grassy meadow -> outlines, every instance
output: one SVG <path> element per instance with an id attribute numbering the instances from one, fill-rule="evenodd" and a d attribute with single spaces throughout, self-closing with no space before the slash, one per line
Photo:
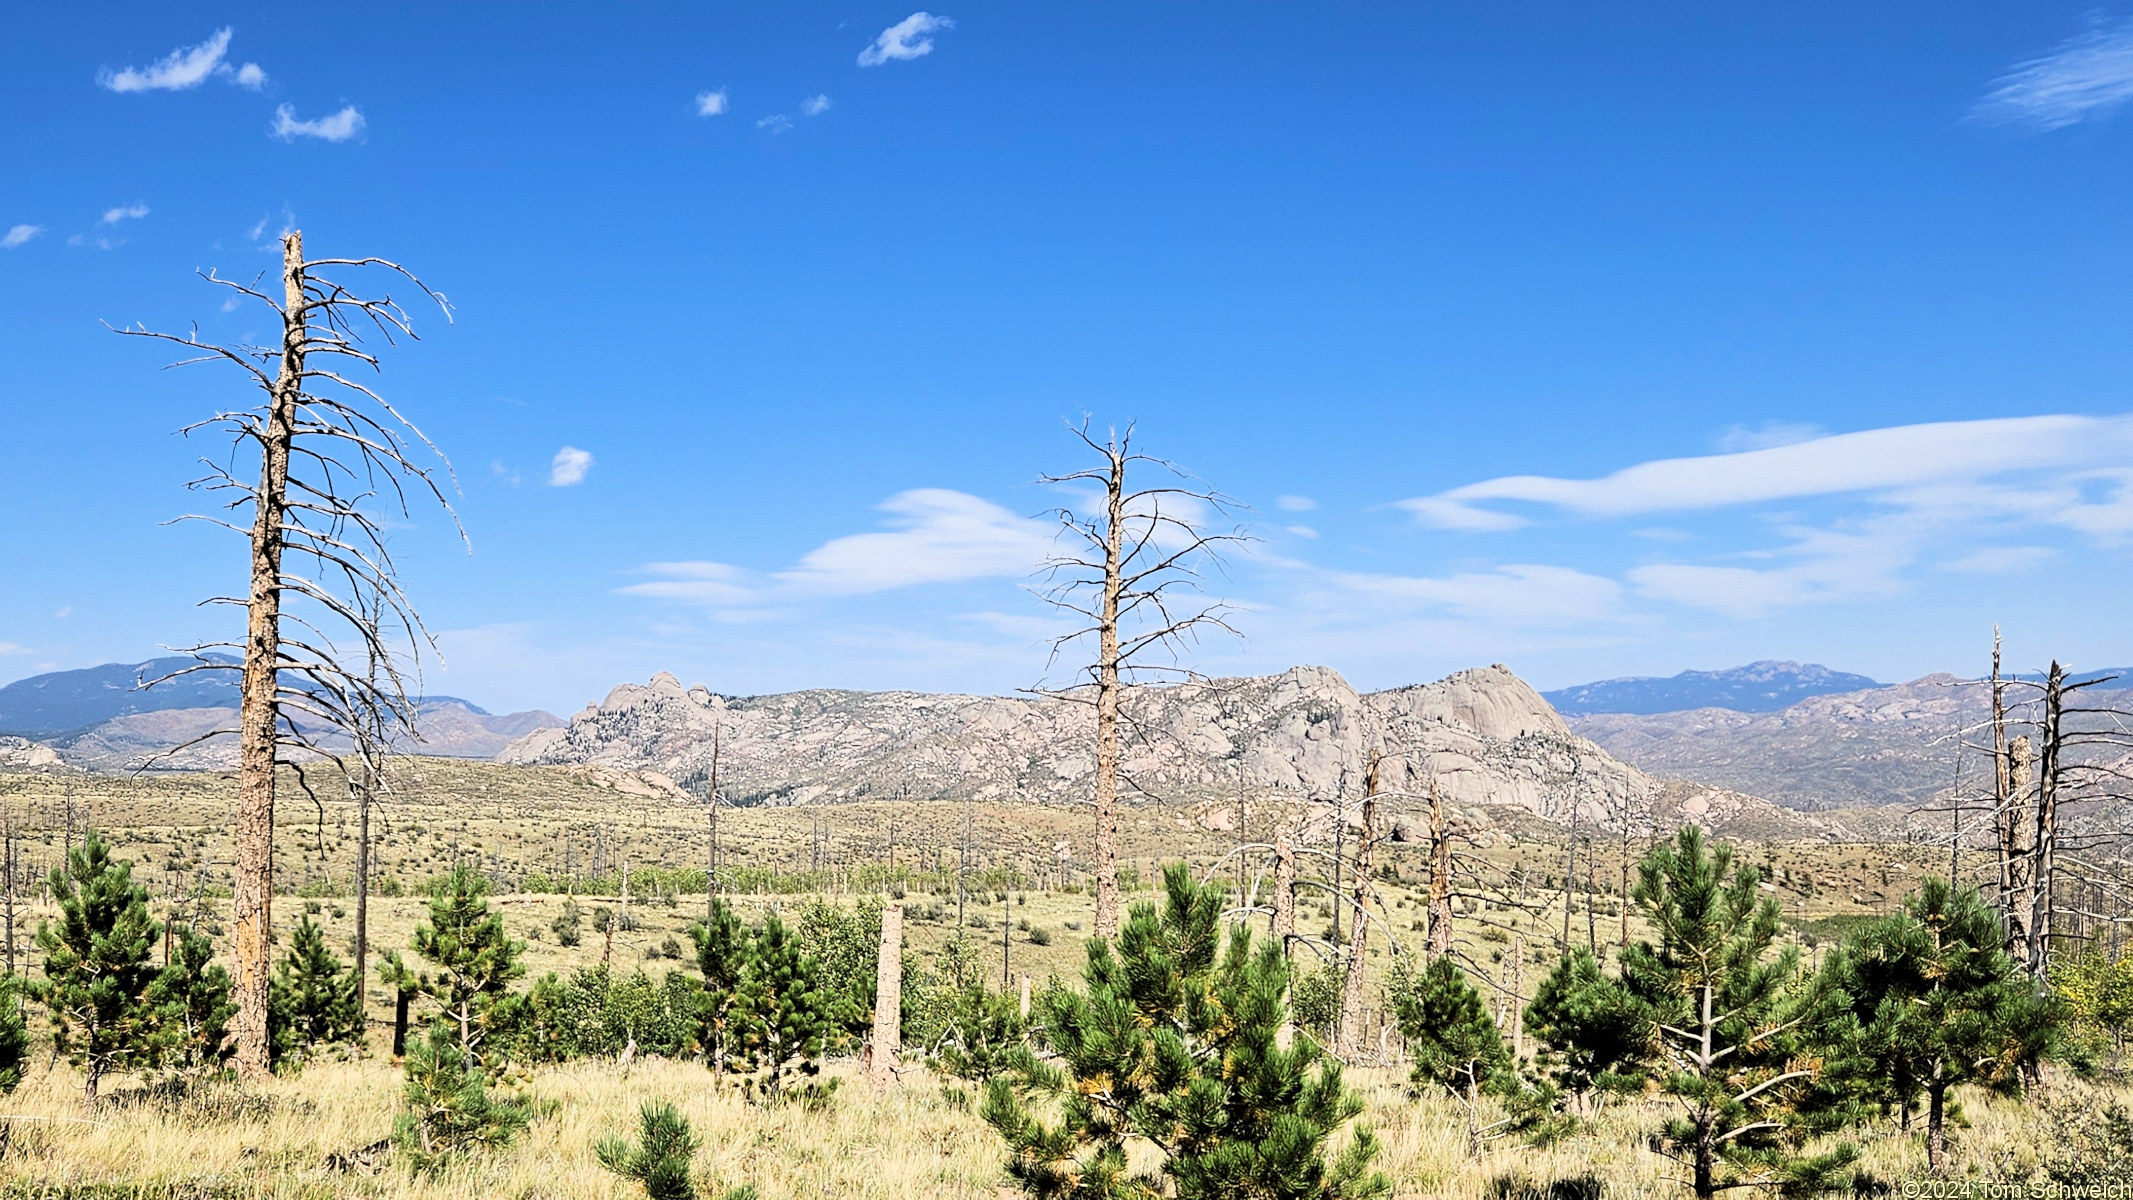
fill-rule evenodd
<path id="1" fill-rule="evenodd" d="M 969 1090 L 917 1070 L 890 1091 L 870 1090 L 848 1059 L 827 1067 L 843 1083 L 826 1111 L 750 1105 L 697 1064 L 649 1059 L 537 1068 L 513 1078 L 540 1114 L 512 1149 L 417 1177 L 380 1150 L 399 1104 L 401 1075 L 389 1056 L 391 998 L 373 977 L 366 988 L 371 1024 L 367 1053 L 248 1089 L 213 1083 L 181 1095 L 127 1077 L 109 1081 L 106 1106 L 84 1118 L 77 1074 L 52 1060 L 35 1016 L 36 1056 L 19 1091 L 0 1101 L 9 1140 L 0 1167 L 6 1196 L 623 1197 L 641 1193 L 597 1166 L 594 1141 L 632 1133 L 639 1103 L 667 1099 L 680 1107 L 706 1141 L 695 1164 L 706 1195 L 745 1181 L 765 1197 L 994 1197 L 1001 1194 L 1003 1146 L 975 1115 Z M 509 933 L 526 941 L 528 978 L 608 961 L 619 972 L 689 970 L 687 927 L 703 915 L 705 896 L 658 886 L 659 872 L 703 865 L 707 817 L 701 805 L 610 772 L 421 759 L 395 764 L 393 796 L 374 815 L 379 893 L 370 900 L 371 957 L 406 946 L 425 909 L 422 886 L 456 861 L 477 861 L 495 881 Z M 752 885 L 726 889 L 745 917 L 822 898 L 899 894 L 910 954 L 928 965 L 960 934 L 994 981 L 1018 979 L 1077 978 L 1093 905 L 1080 872 L 1059 873 L 1056 844 L 1084 842 L 1086 813 L 1034 806 L 978 805 L 969 810 L 971 877 L 959 930 L 954 870 L 967 810 L 955 801 L 915 801 L 821 807 L 725 809 L 720 818 L 723 866 Z M 156 917 L 196 923 L 226 948 L 229 776 L 123 777 L 0 774 L 0 803 L 22 832 L 14 933 L 18 967 L 37 972 L 30 932 L 54 912 L 34 882 L 60 858 L 72 827 L 104 828 L 153 894 Z M 1605 1110 L 1585 1131 L 1543 1150 L 1508 1142 L 1471 1161 L 1464 1156 L 1464 1111 L 1443 1098 L 1410 1098 L 1397 1061 L 1352 1070 L 1399 1195 L 1521 1200 L 1513 1183 L 1596 1175 L 1610 1196 L 1680 1196 L 1680 1169 L 1646 1144 L 1668 1107 L 1654 1099 Z M 1566 925 L 1560 881 L 1567 855 L 1561 832 L 1529 822 L 1497 829 L 1473 853 L 1485 874 L 1527 881 L 1526 908 L 1461 904 L 1458 942 L 1470 961 L 1500 987 L 1533 986 L 1559 951 Z M 1889 844 L 1741 844 L 1744 860 L 1771 865 L 1793 938 L 1815 954 L 1851 922 L 1894 905 L 1920 873 L 1946 869 L 1945 853 Z M 314 776 L 315 800 L 291 779 L 280 814 L 278 929 L 310 915 L 345 960 L 354 932 L 352 806 Z M 2025 1178 L 2051 1141 L 2046 1107 L 1968 1094 L 1955 1144 L 1959 1169 L 1979 1178 Z M 1572 944 L 1594 943 L 1603 957 L 1642 925 L 1622 915 L 1621 856 L 1644 848 L 1601 841 L 1581 850 L 1566 924 Z M 1205 867 L 1236 842 L 1192 815 L 1149 806 L 1129 813 L 1125 851 L 1145 878 L 1159 860 L 1182 857 Z M 1421 941 L 1423 847 L 1386 843 L 1377 850 L 1384 923 L 1405 948 L 1372 937 L 1371 974 Z M 1882 1125 L 1859 1133 L 1869 1174 L 1885 1182 L 1924 1177 L 1920 1139 Z M 586 920 L 580 945 L 563 947 L 550 930 L 567 897 L 513 888 L 529 878 L 567 876 L 596 880 L 574 898 Z M 605 938 L 592 925 L 595 908 L 619 909 L 622 863 L 636 880 L 627 903 L 635 926 Z M 1303 932 L 1329 934 L 1332 909 L 1309 899 L 1299 907 Z M 2104 1097 L 2054 1075 L 2053 1093 L 2092 1112 Z"/>

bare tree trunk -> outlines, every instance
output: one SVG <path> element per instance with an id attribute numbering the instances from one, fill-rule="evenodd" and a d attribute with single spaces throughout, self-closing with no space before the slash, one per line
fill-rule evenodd
<path id="1" fill-rule="evenodd" d="M 17 882 L 16 840 L 15 823 L 10 808 L 5 818 L 4 870 L 6 874 L 5 897 L 5 965 L 7 973 L 11 976 L 16 975 L 15 938 L 16 920 L 15 905 Z"/>
<path id="2" fill-rule="evenodd" d="M 2001 636 L 1997 624 L 1994 630 L 1991 684 L 1991 725 L 1994 759 L 1994 795 L 1993 822 L 1997 863 L 1998 903 L 2003 935 L 2013 937 L 2010 919 L 2014 881 L 2011 860 L 2013 853 L 2016 803 L 2010 769 L 2011 759 L 2006 734 L 2005 686 L 2002 676 Z"/>
<path id="3" fill-rule="evenodd" d="M 1432 777 L 1430 791 L 1431 817 L 1431 864 L 1426 919 L 1427 957 L 1432 960 L 1451 951 L 1453 920 L 1450 901 L 1451 881 L 1451 848 L 1447 817 L 1437 781 Z"/>
<path id="4" fill-rule="evenodd" d="M 1118 876 L 1117 809 L 1118 804 L 1120 671 L 1119 604 L 1122 589 L 1125 461 L 1114 452 L 1108 474 L 1106 527 L 1104 533 L 1104 568 L 1098 622 L 1098 691 L 1096 709 L 1095 849 L 1097 880 L 1094 935 L 1105 940 L 1117 937 L 1120 905 Z"/>
<path id="5" fill-rule="evenodd" d="M 2008 878 L 2004 911 L 2011 954 L 2031 973 L 2037 970 L 2031 956 L 2030 930 L 2035 908 L 2035 826 L 2031 818 L 2032 747 L 2028 735 L 2018 735 L 2008 743 L 2006 768 L 2009 790 L 2009 821 L 2003 836 L 2002 864 Z"/>
<path id="6" fill-rule="evenodd" d="M 1363 828 L 1357 846 L 1353 897 L 1355 910 L 1348 947 L 1335 1050 L 1336 1056 L 1352 1063 L 1359 1055 L 1362 1042 L 1364 979 L 1367 951 L 1368 922 L 1365 918 L 1373 849 L 1380 760 L 1378 752 L 1373 750 L 1368 761 L 1362 815 Z"/>
<path id="7" fill-rule="evenodd" d="M 232 994 L 237 1009 L 232 1024 L 236 1042 L 235 1065 L 242 1076 L 256 1080 L 268 1074 L 267 1034 L 271 948 L 272 856 L 277 753 L 279 628 L 287 484 L 307 336 L 301 232 L 291 232 L 283 237 L 284 331 L 277 382 L 271 396 L 262 446 L 262 477 L 254 498 L 255 519 L 251 536 L 250 588 L 239 719 L 240 752 L 238 806 L 234 832 Z"/>
<path id="8" fill-rule="evenodd" d="M 878 949 L 876 1002 L 867 1074 L 871 1083 L 879 1088 L 896 1082 L 899 1073 L 900 1041 L 902 909 L 900 904 L 889 904 L 883 908 L 880 943 Z"/>
<path id="9" fill-rule="evenodd" d="M 1296 904 L 1295 887 L 1297 872 L 1297 856 L 1293 838 L 1287 829 L 1277 832 L 1275 842 L 1276 868 L 1270 933 L 1286 957 L 1296 932 Z"/>
<path id="10" fill-rule="evenodd" d="M 1512 943 L 1511 998 L 1511 1029 L 1514 1060 L 1522 1059 L 1524 1055 L 1523 1008 L 1523 968 L 1524 962 L 1523 935 L 1514 935 Z"/>
<path id="11" fill-rule="evenodd" d="M 709 835 L 707 851 L 707 925 L 713 920 L 718 886 L 718 835 L 720 727 L 714 723 L 714 735 L 710 770 L 709 815 Z"/>
<path id="12" fill-rule="evenodd" d="M 358 828 L 357 861 L 355 875 L 355 931 L 354 966 L 358 997 L 362 996 L 367 985 L 367 905 L 370 882 L 371 843 L 370 838 L 370 811 L 374 780 L 370 755 L 359 747 L 363 760 L 360 766 L 361 776 L 357 786 Z"/>
<path id="13" fill-rule="evenodd" d="M 2056 867 L 2056 807 L 2064 758 L 2063 724 L 2065 671 L 2055 660 L 2049 666 L 2045 690 L 2045 706 L 2036 790 L 2036 802 L 2031 849 L 2034 859 L 2031 914 L 2028 932 L 2029 948 L 2026 965 L 2034 978 L 2042 982 L 2048 975 L 2055 899 Z"/>

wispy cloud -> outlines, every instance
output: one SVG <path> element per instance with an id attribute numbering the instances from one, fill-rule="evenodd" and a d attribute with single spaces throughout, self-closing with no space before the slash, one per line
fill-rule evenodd
<path id="1" fill-rule="evenodd" d="M 349 105 L 334 113 L 323 117 L 307 120 L 297 119 L 293 106 L 285 103 L 277 107 L 271 130 L 272 136 L 287 142 L 299 137 L 311 137 L 334 143 L 345 142 L 360 135 L 366 127 L 365 119 L 354 105 Z"/>
<path id="2" fill-rule="evenodd" d="M 1293 536 L 1309 540 L 1315 540 L 1321 536 L 1318 530 L 1307 525 L 1296 524 L 1283 527 L 1285 531 Z"/>
<path id="3" fill-rule="evenodd" d="M 2133 454 L 2133 416 L 2098 418 L 2063 415 L 1920 424 L 1821 437 L 1767 449 L 1643 463 L 1594 480 L 1511 475 L 1399 502 L 1423 524 L 1445 529 L 1504 530 L 1529 524 L 1531 518 L 1490 505 L 1512 502 L 1553 507 L 1578 516 L 1601 517 L 1708 509 L 1758 502 L 1874 491 L 1980 478 L 2016 470 L 2127 461 Z"/>
<path id="4" fill-rule="evenodd" d="M 100 219 L 100 224 L 111 225 L 130 219 L 140 219 L 149 214 L 150 208 L 144 203 L 137 202 L 131 205 L 110 208 L 105 211 Z"/>
<path id="5" fill-rule="evenodd" d="M 697 115 L 704 117 L 722 115 L 728 111 L 728 93 L 725 88 L 703 91 L 695 97 L 694 106 Z"/>
<path id="6" fill-rule="evenodd" d="M 0 249 L 12 250 L 26 244 L 44 231 L 43 227 L 32 224 L 24 223 L 14 225 L 8 229 L 4 235 L 0 235 Z"/>
<path id="7" fill-rule="evenodd" d="M 913 14 L 882 32 L 873 43 L 860 51 L 857 62 L 863 67 L 882 65 L 890 61 L 915 59 L 931 53 L 934 47 L 931 33 L 954 28 L 954 22 L 949 18 L 920 11 Z"/>
<path id="8" fill-rule="evenodd" d="M 1318 502 L 1314 499 L 1305 496 L 1290 494 L 1286 494 L 1276 497 L 1276 507 L 1282 511 L 1295 512 L 1313 511 L 1319 507 Z"/>
<path id="9" fill-rule="evenodd" d="M 1988 123 L 2018 125 L 2046 132 L 2110 113 L 2133 97 L 2133 20 L 2108 27 L 2098 27 L 2071 38 L 2041 57 L 2022 62 L 1995 81 L 1995 86 L 1973 105 L 1971 117 Z"/>
<path id="10" fill-rule="evenodd" d="M 1774 448 L 1806 442 L 1825 435 L 1827 431 L 1813 424 L 1779 421 L 1768 421 L 1758 425 L 1750 426 L 1737 424 L 1727 428 L 1716 438 L 1716 449 L 1728 453 Z"/>
<path id="11" fill-rule="evenodd" d="M 575 486 L 583 481 L 594 461 L 594 457 L 590 452 L 566 445 L 559 450 L 552 459 L 548 482 L 550 486 L 559 487 Z"/>
<path id="12" fill-rule="evenodd" d="M 818 94 L 801 101 L 800 110 L 803 115 L 810 117 L 817 116 L 829 110 L 832 106 L 832 100 L 825 94 Z"/>
<path id="13" fill-rule="evenodd" d="M 180 48 L 144 68 L 129 67 L 114 71 L 107 68 L 99 72 L 98 83 L 112 92 L 129 93 L 157 90 L 186 90 L 197 86 L 212 77 L 219 77 L 235 85 L 255 90 L 263 85 L 267 75 L 255 62 L 234 66 L 225 61 L 234 30 L 225 26 L 198 45 Z"/>
<path id="14" fill-rule="evenodd" d="M 783 133 L 793 129 L 793 123 L 789 117 L 783 114 L 773 114 L 757 120 L 756 125 L 758 129 L 773 133 Z"/>
<path id="15" fill-rule="evenodd" d="M 779 579 L 817 593 L 853 594 L 934 582 L 1027 575 L 1052 552 L 1054 525 L 1022 516 L 978 497 L 949 489 L 927 488 L 900 492 L 877 507 L 888 516 L 891 530 L 836 538 L 804 556 L 796 567 L 780 574 Z"/>
<path id="16" fill-rule="evenodd" d="M 1018 579 L 1030 575 L 1054 549 L 1054 523 L 1022 516 L 979 497 L 949 489 L 925 488 L 898 493 L 879 504 L 887 529 L 834 538 L 804 555 L 789 569 L 759 575 L 729 564 L 703 560 L 649 563 L 642 570 L 655 578 L 620 588 L 621 594 L 701 604 L 717 608 L 750 608 L 757 616 L 826 598 L 868 595 L 921 585 L 985 579 Z"/>

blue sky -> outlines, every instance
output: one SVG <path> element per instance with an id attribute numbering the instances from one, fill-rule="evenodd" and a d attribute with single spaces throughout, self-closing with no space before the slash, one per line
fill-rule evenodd
<path id="1" fill-rule="evenodd" d="M 230 615 L 195 603 L 232 586 L 244 552 L 228 534 L 164 523 L 199 503 L 183 489 L 206 445 L 175 430 L 247 395 L 235 380 L 103 330 L 132 321 L 235 339 L 263 327 L 191 273 L 270 268 L 276 232 L 299 225 L 314 253 L 391 255 L 452 297 L 455 323 L 418 312 L 423 341 L 390 353 L 383 386 L 453 460 L 471 554 L 434 511 L 394 530 L 411 589 L 446 653 L 429 686 L 499 708 L 570 708 L 658 669 L 737 694 L 825 685 L 1002 691 L 1037 682 L 1054 617 L 1024 590 L 1060 494 L 1034 478 L 1083 465 L 1065 422 L 1138 420 L 1143 444 L 1249 504 L 1254 542 L 1218 584 L 1246 639 L 1203 646 L 1194 665 L 1223 672 L 1322 662 L 1373 688 L 1502 660 L 1541 686 L 1788 656 L 1889 678 L 1980 668 L 1996 620 L 2017 664 L 2133 662 L 2123 610 L 2133 529 L 2133 226 L 2133 12 L 2064 5 L 1496 5 L 1000 5 L 926 11 L 825 5 L 375 6 L 288 19 L 271 6 L 46 6 L 12 14 L 0 62 L 0 530 L 0 681 L 227 634 Z"/>

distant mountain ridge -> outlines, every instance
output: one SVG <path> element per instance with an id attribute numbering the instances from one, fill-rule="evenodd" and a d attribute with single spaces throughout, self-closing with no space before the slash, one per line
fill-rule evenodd
<path id="1" fill-rule="evenodd" d="M 1687 670 L 1670 677 L 1623 677 L 1540 693 L 1559 712 L 1569 717 L 1603 714 L 1647 715 L 1715 708 L 1751 713 L 1776 712 L 1813 696 L 1856 692 L 1885 686 L 1870 677 L 1832 670 L 1822 665 L 1762 659 L 1741 667 L 1710 671 Z"/>
<path id="2" fill-rule="evenodd" d="M 1552 709 L 1507 666 L 1462 671 L 1433 683 L 1362 694 L 1331 668 L 1304 665 L 1278 675 L 1131 689 L 1125 703 L 1128 730 L 1123 755 L 1132 802 L 1182 806 L 1231 804 L 1240 787 L 1253 803 L 1317 803 L 1359 795 L 1373 750 L 1383 752 L 1382 784 L 1395 812 L 1410 812 L 1436 788 L 1453 804 L 1514 806 L 1550 821 L 1621 822 L 1647 812 L 1660 784 L 1571 733 Z M 499 762 L 652 772 L 669 785 L 700 788 L 707 782 L 714 730 L 720 731 L 721 788 L 733 802 L 784 805 L 835 803 L 898 796 L 1086 804 L 1094 770 L 1092 708 L 1068 699 L 820 690 L 768 696 L 731 697 L 684 685 L 663 671 L 645 685 L 622 684 L 560 728 L 530 733 L 499 756 Z"/>
<path id="3" fill-rule="evenodd" d="M 51 739 L 84 732 L 109 721 L 141 714 L 183 709 L 234 708 L 238 702 L 238 681 L 233 671 L 197 671 L 144 688 L 138 686 L 200 664 L 191 656 L 164 656 L 132 664 L 113 663 L 28 677 L 0 687 L 0 734 L 35 739 Z M 455 704 L 480 717 L 491 715 L 470 702 L 451 696 L 424 696 L 417 705 Z M 210 656 L 221 662 L 236 662 L 226 656 Z"/>
<path id="4" fill-rule="evenodd" d="M 234 729 L 239 685 L 234 671 L 201 671 L 143 689 L 138 685 L 198 664 L 190 656 L 168 656 L 131 664 L 113 664 L 34 676 L 0 687 L 0 738 L 22 744 L 0 758 L 0 765 L 31 765 L 32 745 L 71 766 L 100 771 L 135 770 L 151 763 L 162 770 L 212 770 L 233 767 L 237 758 L 236 738 L 216 731 Z M 491 758 L 517 737 L 563 724 L 556 716 L 540 710 L 496 715 L 455 696 L 418 697 L 415 725 L 422 739 L 414 751 L 444 757 Z M 172 748 L 195 742 L 173 755 Z"/>

